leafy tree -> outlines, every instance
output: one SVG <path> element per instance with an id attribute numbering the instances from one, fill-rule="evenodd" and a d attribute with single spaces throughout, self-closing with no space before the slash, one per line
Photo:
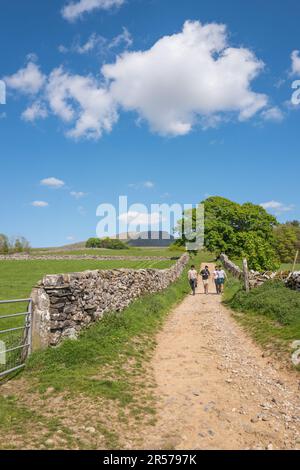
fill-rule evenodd
<path id="1" fill-rule="evenodd" d="M 278 223 L 275 217 L 267 213 L 265 209 L 260 206 L 251 203 L 239 204 L 222 197 L 210 197 L 204 201 L 205 213 L 205 238 L 204 242 L 207 249 L 219 255 L 224 252 L 230 257 L 236 258 L 247 257 L 249 261 L 249 265 L 251 269 L 262 270 L 271 270 L 275 269 L 280 265 L 276 251 L 276 244 L 274 230 Z M 185 218 L 193 218 L 189 225 L 195 228 L 196 212 L 196 208 L 184 215 Z M 182 226 L 183 220 L 179 220 L 177 229 L 179 232 Z M 180 243 L 186 243 L 183 236 Z"/>
<path id="2" fill-rule="evenodd" d="M 0 234 L 0 253 L 1 253 L 5 254 L 9 252 L 9 244 L 8 237 L 4 234 Z"/>
<path id="3" fill-rule="evenodd" d="M 282 263 L 289 263 L 293 261 L 297 250 L 300 250 L 300 224 L 297 220 L 292 222 L 288 222 L 279 226 L 275 228 L 275 235 L 277 251 L 278 255 Z"/>
<path id="4" fill-rule="evenodd" d="M 9 240 L 7 236 L 3 234 L 0 234 L 0 253 L 15 253 L 15 252 L 19 253 L 21 252 L 28 251 L 30 248 L 29 242 L 27 241 L 25 237 L 18 237 L 15 239 L 13 238 Z"/>
<path id="5" fill-rule="evenodd" d="M 89 238 L 86 243 L 86 248 L 100 248 L 101 246 L 101 240 L 98 238 Z"/>
<path id="6" fill-rule="evenodd" d="M 86 245 L 87 248 L 97 248 L 116 249 L 128 249 L 128 247 L 125 243 L 120 240 L 116 239 L 112 239 L 108 237 L 103 239 L 95 238 L 91 238 L 87 240 Z"/>

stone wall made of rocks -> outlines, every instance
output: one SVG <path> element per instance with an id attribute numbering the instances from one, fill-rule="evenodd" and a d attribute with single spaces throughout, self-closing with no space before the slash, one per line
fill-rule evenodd
<path id="1" fill-rule="evenodd" d="M 149 293 L 154 293 L 165 289 L 181 275 L 189 260 L 189 254 L 184 254 L 172 267 L 164 270 L 156 269 L 144 269 L 138 270 L 128 269 L 106 270 L 97 270 L 66 274 L 45 276 L 32 291 L 33 307 L 33 350 L 57 345 L 65 338 L 76 338 L 80 330 L 100 319 L 106 312 L 121 311 L 125 308 L 135 299 Z"/>
<path id="2" fill-rule="evenodd" d="M 273 280 L 280 280 L 286 283 L 287 287 L 300 291 L 300 272 L 291 274 L 291 273 L 287 271 L 267 272 L 262 273 L 251 270 L 249 272 L 249 285 L 250 289 L 253 289 L 259 287 L 268 281 Z M 225 254 L 221 254 L 220 259 L 226 269 L 235 277 L 242 280 L 243 278 L 243 271 L 230 260 Z"/>
<path id="3" fill-rule="evenodd" d="M 300 291 L 300 271 L 298 271 L 290 274 L 286 281 L 286 286 L 294 290 L 299 291 Z"/>
<path id="4" fill-rule="evenodd" d="M 239 279 L 242 279 L 243 274 L 242 270 L 229 259 L 227 255 L 222 253 L 220 256 L 220 260 L 225 268 L 227 270 L 235 277 Z"/>

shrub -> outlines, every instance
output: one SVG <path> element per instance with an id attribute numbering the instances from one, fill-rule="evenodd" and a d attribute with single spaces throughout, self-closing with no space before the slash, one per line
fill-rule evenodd
<path id="1" fill-rule="evenodd" d="M 87 240 L 86 244 L 86 248 L 97 248 L 116 249 L 120 250 L 123 249 L 128 249 L 128 247 L 125 243 L 120 240 L 116 239 L 112 239 L 108 237 L 103 239 L 95 238 L 91 238 Z"/>
<path id="2" fill-rule="evenodd" d="M 300 322 L 300 296 L 298 292 L 287 289 L 282 281 L 268 281 L 263 285 L 247 293 L 243 290 L 240 290 L 227 302 L 233 309 L 245 312 L 255 312 L 268 317 L 279 322 L 281 325 L 291 325 Z"/>

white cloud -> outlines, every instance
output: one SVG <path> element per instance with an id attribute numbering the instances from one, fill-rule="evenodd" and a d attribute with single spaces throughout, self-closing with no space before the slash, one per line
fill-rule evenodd
<path id="1" fill-rule="evenodd" d="M 72 235 L 69 236 L 68 237 L 67 235 L 66 240 L 71 241 L 75 241 L 76 239 L 76 237 Z"/>
<path id="2" fill-rule="evenodd" d="M 10 76 L 4 78 L 7 86 L 20 92 L 26 94 L 35 94 L 39 92 L 43 86 L 46 78 L 41 72 L 38 66 L 34 62 L 29 62 L 26 67 L 23 68 L 14 74 Z"/>
<path id="3" fill-rule="evenodd" d="M 35 102 L 24 111 L 21 116 L 23 120 L 30 122 L 32 122 L 38 119 L 43 119 L 47 118 L 48 114 L 48 112 L 44 104 L 38 101 L 36 102 Z"/>
<path id="4" fill-rule="evenodd" d="M 70 195 L 76 199 L 80 199 L 86 196 L 87 194 L 83 192 L 80 192 L 72 191 L 71 190 Z"/>
<path id="5" fill-rule="evenodd" d="M 135 189 L 139 189 L 144 188 L 149 189 L 153 189 L 155 185 L 155 183 L 151 181 L 143 181 L 145 182 L 133 183 L 129 184 L 129 187 Z"/>
<path id="6" fill-rule="evenodd" d="M 118 47 L 122 44 L 126 45 L 125 46 L 125 47 L 129 47 L 133 44 L 133 40 L 132 36 L 128 30 L 127 28 L 123 27 L 123 29 L 122 33 L 121 33 L 112 39 L 111 42 L 108 43 L 108 47 L 109 49 L 113 49 Z"/>
<path id="7" fill-rule="evenodd" d="M 90 12 L 97 9 L 108 10 L 114 7 L 118 7 L 122 5 L 126 0 L 79 0 L 76 2 L 72 2 L 63 7 L 62 11 L 62 15 L 66 20 L 70 21 L 74 21 L 80 17 L 85 13 Z"/>
<path id="8" fill-rule="evenodd" d="M 150 226 L 159 224 L 160 222 L 164 220 L 160 212 L 154 212 L 150 213 L 133 211 L 129 211 L 126 213 L 124 213 L 119 216 L 119 221 L 127 224 L 136 225 L 145 225 Z"/>
<path id="9" fill-rule="evenodd" d="M 279 215 L 283 213 L 292 211 L 295 207 L 294 205 L 287 205 L 281 202 L 275 201 L 276 200 L 273 200 L 263 203 L 260 204 L 263 208 L 270 211 L 276 213 L 274 214 Z"/>
<path id="10" fill-rule="evenodd" d="M 199 22 L 187 21 L 180 33 L 164 37 L 155 43 L 150 50 L 135 52 L 127 52 L 118 57 L 115 63 L 103 65 L 102 72 L 105 78 L 111 81 L 110 92 L 114 98 L 125 110 L 137 112 L 140 117 L 148 121 L 152 129 L 160 134 L 181 135 L 188 134 L 200 118 L 205 118 L 206 123 L 216 124 L 222 114 L 228 112 L 237 112 L 240 120 L 247 120 L 267 105 L 267 96 L 251 91 L 251 81 L 262 71 L 263 65 L 249 49 L 229 47 L 225 26 L 212 23 L 203 25 Z"/>
<path id="11" fill-rule="evenodd" d="M 42 180 L 40 182 L 41 185 L 56 189 L 58 188 L 62 188 L 65 184 L 65 182 L 61 180 L 54 177 L 50 177 Z"/>
<path id="12" fill-rule="evenodd" d="M 262 115 L 263 119 L 267 121 L 280 122 L 284 120 L 284 114 L 280 108 L 278 107 L 271 107 L 262 112 Z"/>
<path id="13" fill-rule="evenodd" d="M 294 50 L 291 55 L 292 65 L 292 74 L 295 75 L 300 75 L 300 51 L 298 50 Z"/>
<path id="14" fill-rule="evenodd" d="M 34 201 L 30 204 L 34 207 L 41 208 L 47 207 L 49 206 L 48 202 L 44 201 Z"/>
<path id="15" fill-rule="evenodd" d="M 151 189 L 156 185 L 151 181 L 147 181 L 145 182 L 144 183 L 144 187 L 147 188 Z"/>
<path id="16" fill-rule="evenodd" d="M 133 39 L 130 33 L 127 28 L 123 27 L 122 33 L 114 37 L 110 40 L 102 36 L 95 33 L 92 33 L 89 37 L 86 42 L 82 44 L 78 38 L 75 39 L 70 47 L 67 47 L 61 44 L 58 48 L 59 52 L 65 54 L 69 52 L 78 54 L 82 55 L 90 53 L 93 51 L 95 51 L 104 55 L 106 52 L 111 51 L 118 48 L 123 45 L 126 50 L 129 47 L 133 44 Z"/>
<path id="17" fill-rule="evenodd" d="M 115 62 L 102 66 L 102 76 L 72 74 L 61 66 L 52 71 L 45 82 L 44 76 L 37 89 L 44 83 L 43 92 L 39 97 L 40 107 L 29 108 L 22 116 L 30 120 L 45 116 L 46 110 L 70 125 L 65 135 L 75 139 L 84 138 L 97 140 L 106 132 L 110 132 L 118 120 L 120 111 L 136 111 L 138 123 L 143 120 L 148 122 L 152 130 L 162 135 L 178 136 L 188 134 L 197 125 L 205 129 L 215 127 L 236 115 L 241 120 L 246 120 L 267 107 L 268 99 L 266 95 L 254 92 L 251 88 L 251 81 L 263 70 L 263 65 L 250 50 L 244 48 L 230 47 L 225 25 L 212 23 L 203 25 L 199 22 L 187 21 L 180 33 L 162 37 L 149 50 L 134 52 L 127 51 L 117 57 Z M 130 40 L 128 31 L 124 30 L 122 35 L 115 38 L 113 47 L 117 47 L 121 39 L 129 44 Z M 92 48 L 95 40 L 91 38 L 86 44 L 80 47 L 87 51 Z M 267 110 L 264 118 L 275 118 L 275 107 L 272 112 Z M 19 71 L 16 76 L 24 74 Z"/>
<path id="18" fill-rule="evenodd" d="M 75 122 L 75 126 L 67 132 L 67 135 L 76 139 L 82 137 L 97 139 L 102 136 L 103 131 L 110 132 L 113 126 L 118 120 L 115 104 L 108 90 L 99 84 L 96 79 L 91 76 L 72 75 L 66 72 L 61 67 L 53 71 L 50 75 L 46 90 L 46 95 L 52 112 L 66 122 Z"/>

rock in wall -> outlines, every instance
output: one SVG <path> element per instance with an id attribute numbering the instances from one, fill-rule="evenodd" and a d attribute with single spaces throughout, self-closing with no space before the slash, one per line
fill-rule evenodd
<path id="1" fill-rule="evenodd" d="M 292 273 L 291 273 L 286 281 L 286 286 L 294 290 L 300 291 L 300 271 Z"/>
<path id="2" fill-rule="evenodd" d="M 147 269 L 135 270 L 129 269 L 107 270 L 99 270 L 57 275 L 48 275 L 32 290 L 33 308 L 33 350 L 57 345 L 65 338 L 75 338 L 81 329 L 98 320 L 107 312 L 121 311 L 125 308 L 135 299 L 145 294 L 158 292 L 166 288 L 181 275 L 189 259 L 189 254 L 184 254 L 171 268 L 162 270 L 156 269 Z"/>

